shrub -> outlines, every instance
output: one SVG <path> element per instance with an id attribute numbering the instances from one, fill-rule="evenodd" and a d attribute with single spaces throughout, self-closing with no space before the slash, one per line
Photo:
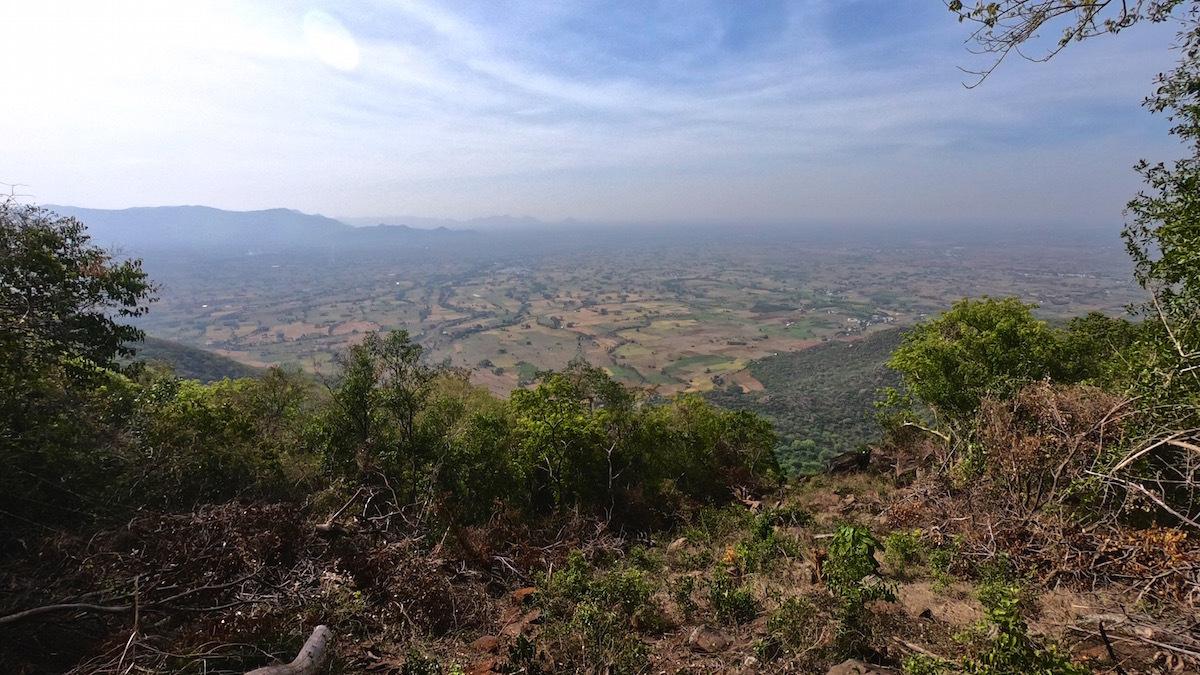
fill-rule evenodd
<path id="1" fill-rule="evenodd" d="M 783 655 L 811 645 L 817 641 L 819 632 L 817 622 L 819 618 L 816 609 L 807 598 L 793 597 L 784 601 L 779 608 L 772 613 L 766 624 L 767 635 L 755 645 L 755 650 L 761 658 L 771 660 L 776 659 Z"/>
<path id="2" fill-rule="evenodd" d="M 543 604 L 552 602 L 560 598 L 573 602 L 581 600 L 586 596 L 592 581 L 592 570 L 582 552 L 577 550 L 572 550 L 568 555 L 566 563 L 563 567 L 547 577 L 542 578 L 540 585 L 545 591 L 537 596 Z M 555 609 L 552 605 L 549 609 Z"/>
<path id="3" fill-rule="evenodd" d="M 915 326 L 907 333 L 889 361 L 889 366 L 901 374 L 905 392 L 943 416 L 965 420 L 976 410 L 984 397 L 991 395 L 1006 397 L 1028 382 L 1061 375 L 1060 358 L 1056 335 L 1045 323 L 1034 318 L 1031 310 L 1036 306 L 1024 304 L 1015 298 L 984 298 L 978 300 L 964 299 L 936 318 Z"/>
<path id="4" fill-rule="evenodd" d="M 1021 586 L 1017 581 L 1014 569 L 1011 561 L 1007 555 L 1001 554 L 979 563 L 976 567 L 976 572 L 978 579 L 978 593 L 981 604 L 987 607 L 998 605 L 1005 597 L 1021 597 Z"/>
<path id="5" fill-rule="evenodd" d="M 427 656 L 415 651 L 410 651 L 400 671 L 401 675 L 441 675 L 445 672 L 440 662 L 435 658 L 431 656 Z"/>
<path id="6" fill-rule="evenodd" d="M 960 539 L 956 538 L 950 542 L 932 549 L 928 555 L 929 568 L 935 580 L 935 587 L 942 588 L 948 587 L 954 578 L 952 572 L 953 567 L 957 560 Z"/>
<path id="7" fill-rule="evenodd" d="M 1074 663 L 1054 646 L 1040 644 L 1028 634 L 1028 627 L 1021 613 L 1022 600 L 1019 585 L 991 582 L 979 597 L 984 605 L 987 619 L 994 628 L 994 633 L 983 652 L 976 657 L 964 659 L 960 665 L 961 672 L 991 675 L 999 675 L 1003 673 L 1033 673 L 1053 675 L 1086 675 L 1090 670 Z"/>
<path id="8" fill-rule="evenodd" d="M 644 667 L 647 656 L 646 648 L 636 636 L 636 631 L 656 631 L 664 627 L 665 621 L 651 598 L 653 587 L 642 571 L 635 569 L 615 569 L 600 573 L 591 567 L 579 551 L 572 551 L 565 566 L 541 583 L 544 589 L 538 596 L 538 601 L 547 614 L 546 638 L 558 647 L 554 655 L 563 661 L 582 666 L 586 665 L 607 664 L 616 672 L 638 672 Z"/>
<path id="9" fill-rule="evenodd" d="M 823 568 L 827 584 L 835 596 L 841 598 L 891 599 L 892 593 L 884 586 L 866 584 L 867 578 L 877 574 L 880 569 L 874 555 L 882 546 L 869 530 L 863 527 L 852 525 L 843 525 L 838 528 L 828 549 Z"/>
<path id="10" fill-rule="evenodd" d="M 752 592 L 744 586 L 738 585 L 724 570 L 719 570 L 713 575 L 709 589 L 709 601 L 718 619 L 723 623 L 736 624 L 749 622 L 757 616 L 757 603 Z"/>
<path id="11" fill-rule="evenodd" d="M 811 527 L 814 523 L 813 515 L 807 510 L 802 507 L 792 504 L 769 509 L 763 513 L 762 518 L 774 526 L 796 527 Z"/>
<path id="12" fill-rule="evenodd" d="M 547 671 L 543 669 L 538 657 L 537 645 L 523 634 L 517 636 L 508 649 L 507 663 L 499 667 L 499 672 L 526 675 L 546 675 Z"/>
<path id="13" fill-rule="evenodd" d="M 753 518 L 748 535 L 735 545 L 733 551 L 733 562 L 742 574 L 765 571 L 781 556 L 797 556 L 798 552 L 795 542 L 785 535 L 776 532 L 772 524 L 773 519 L 768 513 Z"/>
<path id="14" fill-rule="evenodd" d="M 303 462 L 286 461 L 298 436 L 305 390 L 295 379 L 277 370 L 262 379 L 223 380 L 206 386 L 198 381 L 159 377 L 141 385 L 130 424 L 133 454 L 138 461 L 129 467 L 126 479 L 137 484 L 143 502 L 162 507 L 188 507 L 197 502 L 227 499 L 234 496 L 283 497 L 288 491 L 283 467 L 300 468 Z"/>
<path id="15" fill-rule="evenodd" d="M 441 513 L 461 523 L 485 520 L 501 502 L 528 512 L 544 513 L 563 508 L 582 508 L 636 530 L 659 526 L 700 504 L 729 502 L 731 485 L 772 485 L 780 473 L 772 452 L 774 436 L 768 421 L 749 413 L 721 410 L 694 396 L 647 404 L 599 369 L 575 362 L 564 371 L 542 373 L 536 387 L 514 391 L 508 400 L 497 399 L 456 371 L 424 365 L 422 348 L 401 331 L 383 335 L 372 333 L 340 359 L 341 369 L 328 401 L 307 427 L 306 442 L 321 454 L 328 472 L 348 480 L 385 482 L 403 505 L 437 494 Z"/>
<path id="16" fill-rule="evenodd" d="M 823 568 L 828 588 L 838 601 L 839 626 L 835 640 L 839 651 L 846 654 L 859 652 L 870 637 L 867 603 L 876 600 L 895 601 L 894 589 L 877 577 L 879 569 L 874 554 L 882 546 L 866 528 L 852 525 L 839 526 L 829 547 Z"/>
<path id="17" fill-rule="evenodd" d="M 584 601 L 578 605 L 569 624 L 570 636 L 564 643 L 569 644 L 579 641 L 579 651 L 564 650 L 565 657 L 580 665 L 608 664 L 610 672 L 641 672 L 645 667 L 648 656 L 647 648 L 630 632 L 628 622 L 620 614 L 594 601 Z"/>
<path id="18" fill-rule="evenodd" d="M 709 507 L 703 507 L 696 514 L 691 524 L 683 530 L 683 536 L 691 543 L 701 545 L 711 544 L 720 540 L 739 530 L 747 528 L 754 515 L 742 506 L 731 504 L 721 508 Z"/>
<path id="19" fill-rule="evenodd" d="M 629 550 L 628 557 L 629 563 L 634 567 L 645 572 L 653 573 L 657 572 L 663 567 L 664 563 L 661 555 L 651 551 L 640 545 L 636 545 Z"/>
<path id="20" fill-rule="evenodd" d="M 895 573 L 900 576 L 904 576 L 908 566 L 918 561 L 923 553 L 925 548 L 920 539 L 920 530 L 898 530 L 891 533 L 883 541 L 884 559 Z"/>
<path id="21" fill-rule="evenodd" d="M 677 579 L 672 588 L 672 597 L 678 607 L 685 618 L 690 619 L 698 609 L 698 605 L 692 597 L 696 587 L 696 579 L 692 576 L 684 576 Z"/>
<path id="22" fill-rule="evenodd" d="M 715 562 L 713 552 L 710 548 L 700 548 L 695 550 L 680 550 L 677 554 L 677 565 L 680 569 L 697 571 L 704 570 L 711 566 Z"/>
<path id="23" fill-rule="evenodd" d="M 902 673 L 905 675 L 941 675 L 951 671 L 952 665 L 944 660 L 931 656 L 920 654 L 914 654 L 905 658 L 901 666 Z"/>
<path id="24" fill-rule="evenodd" d="M 1012 570 L 1008 560 L 1002 557 L 984 563 L 980 568 L 981 578 L 978 596 L 985 609 L 986 621 L 972 632 L 981 643 L 977 653 L 952 662 L 925 655 L 915 655 L 905 659 L 902 668 L 905 675 L 937 675 L 954 672 L 988 675 L 1005 675 L 1011 673 L 1029 673 L 1041 675 L 1086 675 L 1090 670 L 1074 663 L 1054 645 L 1043 645 L 1029 635 L 1022 608 L 1026 604 L 1020 585 L 1012 581 Z"/>

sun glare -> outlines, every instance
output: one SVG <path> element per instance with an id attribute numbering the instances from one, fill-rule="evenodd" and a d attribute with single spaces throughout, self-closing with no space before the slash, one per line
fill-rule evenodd
<path id="1" fill-rule="evenodd" d="M 340 71 L 348 72 L 356 70 L 360 63 L 360 50 L 353 36 L 340 21 L 326 13 L 318 10 L 310 10 L 303 17 L 303 32 L 305 40 L 315 56 L 324 63 Z"/>

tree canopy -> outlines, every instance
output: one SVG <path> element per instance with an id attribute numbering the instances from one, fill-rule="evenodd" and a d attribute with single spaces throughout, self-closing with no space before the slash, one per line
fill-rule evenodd
<path id="1" fill-rule="evenodd" d="M 0 511 L 15 515 L 18 522 L 38 504 L 42 521 L 66 517 L 81 497 L 76 482 L 98 490 L 97 479 L 111 467 L 103 448 L 112 429 L 104 422 L 127 414 L 133 397 L 127 380 L 117 372 L 116 357 L 133 353 L 131 344 L 141 338 L 142 332 L 124 322 L 145 312 L 154 290 L 138 260 L 115 260 L 110 253 L 92 244 L 81 222 L 9 199 L 0 202 L 0 460 L 6 468 L 0 475 Z M 92 516 L 100 509 L 95 506 L 86 512 Z"/>
<path id="2" fill-rule="evenodd" d="M 144 314 L 154 290 L 138 260 L 115 260 L 109 252 L 92 244 L 83 224 L 76 219 L 60 217 L 44 209 L 7 200 L 0 202 L 0 358 L 6 370 L 26 370 L 50 363 L 71 363 L 79 367 L 112 367 L 117 356 L 132 354 L 131 344 L 143 338 L 142 332 L 120 320 Z"/>
<path id="3" fill-rule="evenodd" d="M 1059 371 L 1056 336 L 1046 323 L 1034 318 L 1031 307 L 1014 298 L 984 298 L 979 300 L 964 299 L 936 318 L 916 326 L 905 335 L 901 344 L 892 355 L 889 365 L 902 374 L 905 389 L 942 416 L 965 417 L 975 412 L 984 396 L 1008 396 L 1029 382 L 1057 375 Z"/>

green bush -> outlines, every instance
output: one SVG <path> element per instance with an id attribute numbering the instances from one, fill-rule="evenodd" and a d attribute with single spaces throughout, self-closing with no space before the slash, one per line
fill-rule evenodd
<path id="1" fill-rule="evenodd" d="M 653 586 L 640 569 L 616 569 L 600 572 L 590 566 L 579 551 L 572 551 L 565 566 L 549 577 L 542 580 L 543 592 L 538 595 L 538 601 L 546 614 L 545 636 L 559 646 L 556 655 L 576 665 L 608 664 L 614 672 L 638 672 L 644 667 L 647 656 L 646 648 L 637 637 L 637 631 L 660 631 L 666 624 L 658 607 L 651 600 Z"/>
<path id="2" fill-rule="evenodd" d="M 217 501 L 236 496 L 283 498 L 294 496 L 296 485 L 312 489 L 318 477 L 303 473 L 305 464 L 300 440 L 307 386 L 297 377 L 272 369 L 264 377 L 220 381 L 207 385 L 191 380 L 158 377 L 142 384 L 129 425 L 133 463 L 124 479 L 137 484 L 143 503 L 168 508 L 189 506 L 202 501 Z"/>
<path id="3" fill-rule="evenodd" d="M 568 606 L 565 613 L 562 600 L 575 604 L 590 602 L 600 607 L 618 612 L 628 620 L 637 621 L 642 625 L 651 625 L 658 621 L 657 608 L 651 601 L 653 586 L 645 573 L 637 569 L 614 569 L 599 573 L 590 565 L 579 551 L 573 551 L 569 554 L 567 564 L 548 578 L 542 580 L 544 592 L 539 595 L 540 601 L 552 611 L 568 614 L 571 610 Z"/>
<path id="4" fill-rule="evenodd" d="M 985 624 L 973 631 L 977 644 L 974 649 L 975 653 L 952 662 L 928 656 L 911 656 L 903 662 L 903 672 L 907 675 L 939 675 L 943 673 L 969 673 L 979 675 L 1006 675 L 1012 673 L 1028 673 L 1038 675 L 1085 675 L 1091 671 L 1085 667 L 1072 662 L 1069 656 L 1052 644 L 1043 644 L 1030 636 L 1023 615 L 1023 607 L 1027 604 L 1021 586 L 1013 581 L 1011 567 L 1005 558 L 997 558 L 982 565 L 978 597 L 985 610 Z"/>
<path id="5" fill-rule="evenodd" d="M 811 527 L 814 523 L 813 515 L 808 510 L 796 505 L 785 505 L 766 510 L 762 516 L 772 525 L 790 527 Z"/>
<path id="6" fill-rule="evenodd" d="M 630 630 L 628 620 L 618 612 L 609 609 L 594 601 L 584 601 L 578 605 L 570 623 L 570 636 L 567 643 L 580 639 L 581 649 L 575 661 L 580 664 L 608 664 L 610 672 L 631 673 L 640 672 L 645 668 L 648 656 L 648 649 Z"/>
<path id="7" fill-rule="evenodd" d="M 919 561 L 925 550 L 924 546 L 920 539 L 920 531 L 897 530 L 889 534 L 883 541 L 884 559 L 897 575 L 902 576 L 906 574 L 908 566 Z"/>
<path id="8" fill-rule="evenodd" d="M 776 532 L 773 525 L 774 519 L 770 514 L 761 514 L 751 521 L 748 534 L 734 546 L 733 561 L 740 574 L 767 571 L 776 560 L 783 556 L 796 557 L 799 552 L 796 543 L 786 535 Z"/>
<path id="9" fill-rule="evenodd" d="M 942 675 L 945 673 L 952 672 L 952 664 L 936 657 L 920 654 L 915 654 L 909 656 L 904 659 L 901 665 L 901 670 L 904 675 Z"/>
<path id="10" fill-rule="evenodd" d="M 677 579 L 672 587 L 671 591 L 672 597 L 685 619 L 690 620 L 699 608 L 693 597 L 696 586 L 696 578 L 692 576 L 684 576 Z"/>
<path id="11" fill-rule="evenodd" d="M 981 592 L 980 600 L 984 605 L 987 619 L 994 628 L 994 635 L 990 637 L 983 652 L 977 656 L 964 659 L 960 665 L 961 672 L 985 675 L 998 675 L 1010 673 L 1026 673 L 1052 675 L 1086 675 L 1090 670 L 1071 661 L 1069 656 L 1059 651 L 1056 646 L 1041 644 L 1028 634 L 1028 627 L 1021 613 L 1022 600 L 1019 585 L 991 582 L 985 592 Z"/>
<path id="12" fill-rule="evenodd" d="M 816 643 L 819 637 L 819 615 L 809 599 L 801 597 L 787 598 L 769 617 L 766 627 L 767 635 L 755 644 L 755 651 L 760 657 L 770 661 L 800 649 L 809 647 Z"/>
<path id="13" fill-rule="evenodd" d="M 1018 579 L 1012 563 L 1007 555 L 1001 554 L 977 564 L 975 571 L 978 581 L 978 588 L 977 592 L 980 602 L 985 607 L 997 606 L 1006 600 L 1014 598 L 1020 601 L 1025 597 L 1022 591 L 1022 586 Z M 1019 601 L 1019 606 L 1023 609 L 1028 609 L 1027 603 Z"/>
<path id="14" fill-rule="evenodd" d="M 710 583 L 708 596 L 711 605 L 718 619 L 723 623 L 734 624 L 746 623 L 754 619 L 757 615 L 758 610 L 757 603 L 751 590 L 747 587 L 736 584 L 729 574 L 722 570 L 718 570 L 714 575 Z"/>
<path id="15" fill-rule="evenodd" d="M 876 551 L 881 549 L 882 545 L 866 528 L 853 525 L 842 525 L 836 531 L 827 552 L 823 568 L 829 590 L 838 598 L 855 600 L 892 599 L 892 593 L 886 586 L 868 584 L 867 579 L 878 574 L 879 566 L 874 556 Z"/>
<path id="16" fill-rule="evenodd" d="M 878 577 L 879 566 L 874 556 L 882 544 L 865 528 L 852 525 L 842 525 L 837 530 L 827 552 L 827 556 L 823 566 L 827 586 L 838 602 L 838 629 L 835 639 L 837 649 L 844 654 L 859 653 L 870 638 L 867 603 L 876 600 L 895 601 L 894 589 Z"/>
<path id="17" fill-rule="evenodd" d="M 639 530 L 663 524 L 680 515 L 682 505 L 728 502 L 731 485 L 770 485 L 778 479 L 779 470 L 771 450 L 775 439 L 768 422 L 751 414 L 721 410 L 696 397 L 685 396 L 650 405 L 598 369 L 577 362 L 561 373 L 543 373 L 536 387 L 515 391 L 506 402 L 470 385 L 461 373 L 423 365 L 421 348 L 402 331 L 383 336 L 370 334 L 340 360 L 341 371 L 328 403 L 309 426 L 308 443 L 321 453 L 332 476 L 366 479 L 383 475 L 403 503 L 437 490 L 451 518 L 472 523 L 488 518 L 500 502 L 535 514 L 579 506 Z"/>
<path id="18" fill-rule="evenodd" d="M 650 573 L 655 573 L 661 570 L 664 565 L 662 555 L 647 548 L 641 545 L 637 545 L 631 548 L 627 556 L 630 564 L 637 569 Z"/>
<path id="19" fill-rule="evenodd" d="M 904 392 L 942 416 L 961 420 L 970 418 L 985 396 L 1007 397 L 1027 383 L 1049 377 L 1057 379 L 1063 374 L 1059 344 L 1055 332 L 1032 315 L 1033 305 L 1027 305 L 1014 298 L 984 298 L 978 300 L 964 299 L 930 321 L 916 325 L 907 333 L 889 361 L 889 366 L 901 374 Z"/>
<path id="20" fill-rule="evenodd" d="M 406 658 L 404 663 L 400 670 L 401 675 L 444 675 L 446 672 L 439 661 L 431 656 L 426 656 L 414 651 L 410 651 Z"/>
<path id="21" fill-rule="evenodd" d="M 691 522 L 683 531 L 683 535 L 691 544 L 706 545 L 717 542 L 738 531 L 747 528 L 754 517 L 752 513 L 740 505 L 732 504 L 720 508 L 712 507 L 703 507 L 696 513 Z"/>
<path id="22" fill-rule="evenodd" d="M 935 580 L 935 587 L 945 588 L 953 582 L 953 569 L 958 557 L 959 542 L 957 538 L 950 542 L 932 549 L 928 554 L 928 562 L 929 568 Z"/>
<path id="23" fill-rule="evenodd" d="M 508 648 L 507 663 L 501 665 L 499 672 L 524 675 L 547 675 L 547 671 L 542 668 L 538 658 L 537 645 L 525 635 L 521 633 Z"/>

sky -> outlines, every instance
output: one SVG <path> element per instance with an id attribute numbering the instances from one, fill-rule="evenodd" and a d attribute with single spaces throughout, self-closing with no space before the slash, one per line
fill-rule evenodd
<path id="1" fill-rule="evenodd" d="M 104 208 L 187 203 L 241 209 L 285 207 L 334 216 L 412 216 L 466 218 L 501 214 L 608 222 L 824 223 L 830 226 L 946 223 L 967 226 L 1120 224 L 1122 206 L 1138 188 L 1133 162 L 1177 156 L 1165 124 L 1139 107 L 1156 74 L 1171 67 L 1173 27 L 1147 25 L 1072 46 L 1047 64 L 1010 59 L 978 88 L 966 89 L 961 69 L 988 65 L 963 44 L 968 32 L 937 0 L 849 0 L 436 2 L 400 0 L 321 2 L 0 0 L 0 59 L 5 71 L 0 118 L 0 179 L 40 202 Z"/>

